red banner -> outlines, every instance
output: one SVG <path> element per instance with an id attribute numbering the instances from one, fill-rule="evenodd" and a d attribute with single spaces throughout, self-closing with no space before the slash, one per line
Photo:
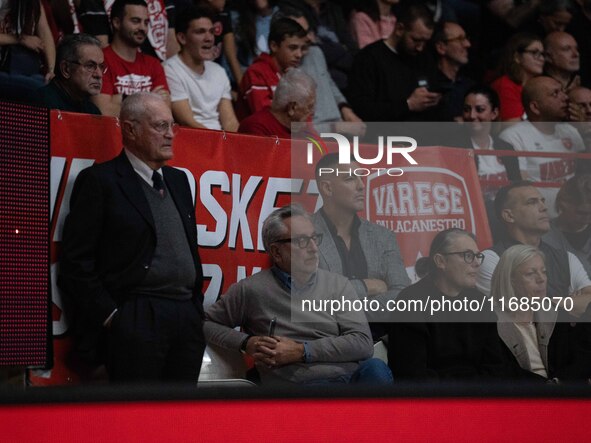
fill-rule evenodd
<path id="1" fill-rule="evenodd" d="M 404 174 L 399 177 L 393 178 L 386 175 L 369 175 L 367 181 L 367 207 L 365 216 L 369 220 L 396 232 L 403 259 L 412 280 L 414 280 L 414 264 L 418 258 L 428 255 L 432 239 L 440 231 L 451 228 L 459 228 L 471 232 L 476 236 L 480 249 L 488 247 L 492 242 L 484 205 L 473 158 L 470 150 L 432 147 L 417 148 L 413 156 L 419 165 L 403 167 Z"/>
<path id="2" fill-rule="evenodd" d="M 289 202 L 291 191 L 305 196 L 306 206 L 311 212 L 319 206 L 315 183 L 311 180 L 291 179 L 290 141 L 205 130 L 183 128 L 174 141 L 175 158 L 171 165 L 183 170 L 188 176 L 196 202 L 197 227 L 201 258 L 206 279 L 205 304 L 209 305 L 233 283 L 252 274 L 269 265 L 260 234 L 263 221 L 276 208 Z M 425 255 L 436 232 L 449 227 L 459 227 L 475 233 L 482 248 L 492 243 L 471 150 L 429 147 L 417 149 L 413 154 L 419 165 L 404 168 L 405 173 L 399 177 L 368 175 L 367 180 L 367 218 L 397 232 L 406 267 L 412 268 L 418 256 Z M 119 154 L 122 148 L 119 128 L 116 119 L 51 111 L 51 234 L 53 323 L 55 363 L 53 370 L 44 373 L 36 372 L 31 377 L 32 384 L 64 384 L 83 380 L 85 370 L 70 357 L 71 344 L 67 338 L 68 323 L 63 313 L 63 300 L 55 282 L 62 226 L 69 209 L 69 200 L 75 179 L 79 172 L 93 163 L 106 161 Z"/>
<path id="3" fill-rule="evenodd" d="M 19 442 L 74 443 L 89 441 L 120 441 L 128 443 L 206 441 L 210 443 L 234 441 L 248 442 L 273 441 L 290 442 L 325 441 L 362 442 L 397 441 L 491 442 L 514 441 L 537 442 L 552 441 L 583 442 L 589 440 L 588 429 L 584 424 L 591 411 L 591 402 L 586 398 L 526 399 L 504 398 L 410 398 L 399 394 L 397 398 L 340 398 L 336 399 L 306 398 L 206 401 L 144 401 L 96 402 L 49 404 L 11 404 L 0 406 L 0 425 L 5 441 Z M 462 392 L 458 386 L 456 396 Z"/>

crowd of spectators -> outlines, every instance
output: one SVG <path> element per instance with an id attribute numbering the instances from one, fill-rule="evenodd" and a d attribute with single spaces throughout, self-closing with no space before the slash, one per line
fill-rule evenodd
<path id="1" fill-rule="evenodd" d="M 499 120 L 507 121 L 527 119 L 521 98 L 522 87 L 532 78 L 544 74 L 557 80 L 565 94 L 578 87 L 590 87 L 589 71 L 591 4 L 588 0 L 515 1 L 385 0 L 335 2 L 328 0 L 148 0 L 125 1 L 37 0 L 17 1 L 3 0 L 0 6 L 0 45 L 2 49 L 2 74 L 31 88 L 30 81 L 49 82 L 55 71 L 55 47 L 67 33 L 93 34 L 102 44 L 107 65 L 102 94 L 93 99 L 103 114 L 117 115 L 118 100 L 137 90 L 168 91 L 168 79 L 178 77 L 178 70 L 169 69 L 165 78 L 155 64 L 178 65 L 178 58 L 188 61 L 187 31 L 190 24 L 191 9 L 196 7 L 212 21 L 211 32 L 200 45 L 203 61 L 215 61 L 226 73 L 219 75 L 227 99 L 226 79 L 230 85 L 232 103 L 240 120 L 270 104 L 274 87 L 287 69 L 301 65 L 316 81 L 320 93 L 333 96 L 340 113 L 324 110 L 315 115 L 314 122 L 320 124 L 327 118 L 348 121 L 462 121 L 462 102 L 466 91 L 475 84 L 490 84 L 500 96 Z M 220 125 L 203 125 L 202 120 L 215 117 L 199 117 L 201 103 L 190 103 L 197 124 L 212 128 Z M 582 121 L 582 111 L 572 108 L 566 119 Z M 185 108 L 178 120 L 180 124 L 193 125 Z M 6 88 L 1 91 L 4 98 L 18 98 Z M 210 101 L 201 97 L 205 108 L 211 108 Z M 302 29 L 297 28 L 286 19 L 296 21 Z"/>
<path id="2" fill-rule="evenodd" d="M 292 123 L 308 123 L 306 131 L 333 131 L 362 136 L 367 122 L 450 122 L 460 129 L 447 144 L 468 149 L 569 153 L 590 151 L 591 128 L 591 0 L 488 0 L 484 1 L 420 0 L 276 0 L 0 0 L 0 99 L 27 101 L 66 111 L 118 116 L 125 98 L 142 91 L 160 94 L 176 121 L 181 126 L 289 138 Z M 591 224 L 589 162 L 551 158 L 475 156 L 478 173 L 483 182 L 514 182 L 504 189 L 482 187 L 496 244 L 481 255 L 472 236 L 460 230 L 444 231 L 434 239 L 429 256 L 416 268 L 424 270 L 424 279 L 400 292 L 401 299 L 423 298 L 432 293 L 456 298 L 460 293 L 477 300 L 483 293 L 498 298 L 511 291 L 522 297 L 547 291 L 550 296 L 576 298 L 575 316 L 554 329 L 556 318 L 546 319 L 539 326 L 529 317 L 510 318 L 496 329 L 468 323 L 405 322 L 388 326 L 390 365 L 395 378 L 452 378 L 531 373 L 544 378 L 590 378 L 589 358 L 591 335 L 585 328 L 572 326 L 579 317 L 588 316 Z M 339 208 L 331 199 L 333 187 L 362 185 L 317 180 L 326 206 L 312 221 L 326 230 L 325 237 L 335 237 L 340 225 L 329 217 L 360 224 L 354 213 L 362 208 Z M 383 276 L 373 282 L 372 269 L 365 268 L 365 282 L 354 288 L 359 295 L 398 294 L 400 288 Z M 505 353 L 522 349 L 526 356 L 514 354 L 517 367 L 496 371 Z M 560 192 L 532 186 L 532 182 L 566 183 Z M 351 261 L 367 254 L 361 242 Z M 312 235 L 304 248 L 319 246 Z M 354 245 L 342 243 L 344 258 Z M 529 245 L 529 249 L 516 250 L 514 244 Z M 384 329 L 372 327 L 374 338 Z"/>

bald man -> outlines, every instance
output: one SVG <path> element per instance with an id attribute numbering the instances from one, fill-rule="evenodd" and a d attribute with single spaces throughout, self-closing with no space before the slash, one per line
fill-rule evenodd
<path id="1" fill-rule="evenodd" d="M 580 86 L 580 78 L 578 74 L 580 67 L 580 57 L 576 40 L 569 34 L 565 32 L 553 32 L 548 34 L 544 41 L 544 45 L 546 53 L 545 64 L 545 73 L 559 82 L 564 90 L 568 91 L 576 87 Z"/>
<path id="2" fill-rule="evenodd" d="M 522 100 L 528 120 L 516 124 L 506 129 L 500 134 L 500 138 L 512 145 L 516 151 L 552 152 L 569 153 L 584 151 L 584 144 L 581 136 L 571 124 L 563 122 L 569 118 L 568 96 L 563 92 L 560 82 L 550 77 L 541 76 L 532 79 L 526 83 L 522 93 Z M 557 158 L 523 157 L 518 159 L 523 178 L 539 182 L 561 182 L 571 177 L 574 172 L 575 165 L 574 161 Z M 556 188 L 542 188 L 541 191 L 548 203 L 548 208 L 554 208 L 553 204 L 557 192 Z"/>
<path id="3" fill-rule="evenodd" d="M 585 122 L 591 122 L 591 89 L 583 87 L 576 87 L 571 90 L 568 95 L 570 101 L 580 107 L 585 117 Z"/>

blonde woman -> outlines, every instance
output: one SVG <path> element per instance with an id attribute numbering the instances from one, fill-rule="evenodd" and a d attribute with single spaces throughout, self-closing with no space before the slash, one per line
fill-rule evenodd
<path id="1" fill-rule="evenodd" d="M 564 379 L 585 380 L 591 376 L 591 333 L 590 324 L 586 322 L 572 323 L 575 319 L 567 314 L 562 308 L 557 309 L 546 296 L 547 280 L 544 254 L 538 249 L 532 246 L 518 244 L 511 247 L 502 255 L 493 275 L 491 285 L 491 294 L 496 302 L 498 317 L 497 329 L 500 337 L 521 368 L 529 376 L 543 380 L 559 381 Z"/>

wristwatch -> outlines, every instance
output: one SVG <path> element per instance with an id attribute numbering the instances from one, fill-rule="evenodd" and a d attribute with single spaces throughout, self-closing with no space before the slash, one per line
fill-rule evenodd
<path id="1" fill-rule="evenodd" d="M 246 354 L 248 340 L 253 336 L 251 335 L 249 335 L 245 337 L 243 341 L 242 341 L 239 349 L 242 354 Z"/>

